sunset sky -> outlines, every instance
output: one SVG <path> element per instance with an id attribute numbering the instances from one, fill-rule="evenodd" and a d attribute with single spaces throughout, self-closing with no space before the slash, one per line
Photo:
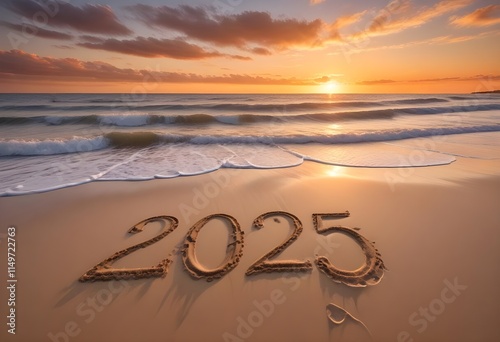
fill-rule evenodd
<path id="1" fill-rule="evenodd" d="M 500 3 L 494 0 L 435 0 L 431 1 L 403 0 L 323 0 L 264 0 L 110 1 L 2 0 L 0 4 L 0 92 L 106 92 L 259 93 L 458 93 L 500 89 Z"/>

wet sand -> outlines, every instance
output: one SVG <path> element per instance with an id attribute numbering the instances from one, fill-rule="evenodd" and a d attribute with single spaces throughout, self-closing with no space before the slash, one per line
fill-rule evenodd
<path id="1" fill-rule="evenodd" d="M 199 176 L 143 182 L 98 182 L 40 194 L 0 198 L 0 234 L 3 265 L 2 280 L 5 286 L 7 226 L 16 226 L 16 336 L 9 334 L 5 323 L 0 333 L 3 341 L 371 341 L 400 341 L 491 341 L 500 339 L 497 323 L 500 312 L 498 261 L 500 257 L 500 160 L 459 159 L 451 165 L 408 169 L 349 168 L 307 163 L 295 168 L 267 170 L 245 170 L 225 169 Z M 8 290 L 2 285 L 0 314 L 6 318 Z"/>

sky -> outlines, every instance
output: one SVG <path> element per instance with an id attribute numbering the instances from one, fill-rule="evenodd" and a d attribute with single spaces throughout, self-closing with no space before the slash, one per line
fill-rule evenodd
<path id="1" fill-rule="evenodd" d="M 0 0 L 0 92 L 183 93 L 465 93 L 500 89 L 500 3 L 496 0 L 267 0 L 206 0 L 169 1 L 99 0 L 92 2 L 73 0 Z"/>

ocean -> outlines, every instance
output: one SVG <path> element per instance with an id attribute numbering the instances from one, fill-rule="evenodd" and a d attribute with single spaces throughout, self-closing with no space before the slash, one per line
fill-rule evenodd
<path id="1" fill-rule="evenodd" d="M 251 168 L 266 169 L 298 166 L 307 160 L 334 165 L 361 167 L 417 167 L 449 164 L 461 157 L 489 159 L 500 158 L 500 96 L 496 94 L 387 95 L 377 94 L 278 94 L 0 94 L 0 196 L 19 195 L 52 190 L 94 181 L 117 180 L 143 180 L 197 175 L 223 168 Z"/>

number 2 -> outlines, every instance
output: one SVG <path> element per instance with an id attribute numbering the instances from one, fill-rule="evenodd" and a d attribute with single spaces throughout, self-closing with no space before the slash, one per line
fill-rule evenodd
<path id="1" fill-rule="evenodd" d="M 151 245 L 161 240 L 177 228 L 178 224 L 177 218 L 170 216 L 154 216 L 141 221 L 131 228 L 128 233 L 134 234 L 142 232 L 145 226 L 152 222 L 160 221 L 164 222 L 168 221 L 170 224 L 169 228 L 160 234 L 146 241 L 127 248 L 116 253 L 99 263 L 79 278 L 81 282 L 95 281 L 98 280 L 102 281 L 126 279 L 137 279 L 155 277 L 164 277 L 167 273 L 168 267 L 172 261 L 168 258 L 161 261 L 158 265 L 144 268 L 132 268 L 110 269 L 110 266 L 118 260 L 140 249 Z"/>
<path id="2" fill-rule="evenodd" d="M 246 276 L 264 272 L 284 272 L 297 271 L 304 272 L 312 270 L 312 264 L 309 260 L 303 261 L 297 261 L 293 260 L 287 261 L 269 261 L 269 259 L 280 253 L 297 239 L 303 230 L 301 221 L 294 215 L 290 213 L 282 211 L 272 211 L 261 215 L 254 220 L 254 226 L 259 229 L 264 227 L 264 219 L 271 216 L 281 215 L 289 217 L 292 221 L 294 226 L 294 230 L 288 239 L 263 256 L 250 266 L 246 272 Z"/>

